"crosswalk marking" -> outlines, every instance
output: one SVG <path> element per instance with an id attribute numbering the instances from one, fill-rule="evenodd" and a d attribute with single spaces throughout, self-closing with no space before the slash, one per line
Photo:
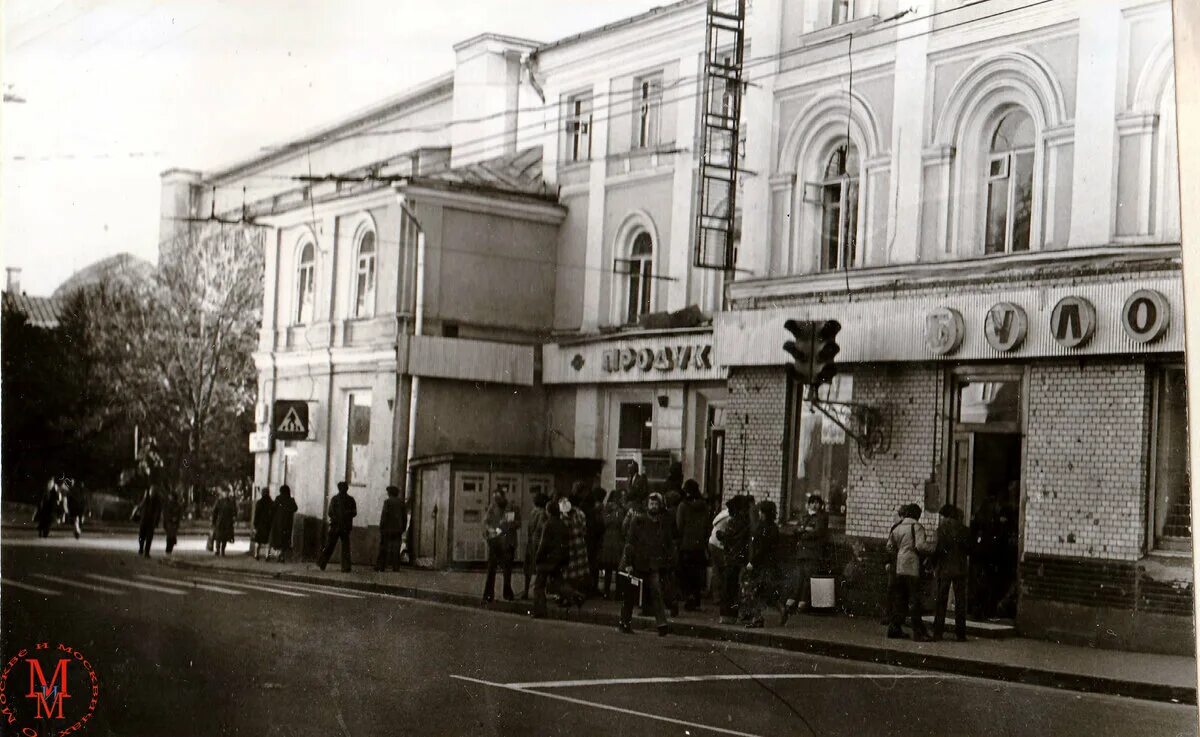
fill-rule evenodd
<path id="1" fill-rule="evenodd" d="M 208 591 L 230 595 L 243 595 L 244 592 L 232 589 L 195 582 L 187 582 L 161 577 L 142 574 L 138 574 L 138 578 L 145 580 L 168 584 L 176 586 L 186 586 Z"/>
<path id="2" fill-rule="evenodd" d="M 34 576 L 66 586 L 75 587 L 106 594 L 115 595 L 122 595 L 126 593 L 125 591 L 74 580 L 64 578 L 47 574 L 33 574 Z"/>
<path id="3" fill-rule="evenodd" d="M 84 574 L 89 578 L 110 583 L 146 590 L 175 595 L 186 595 L 187 592 L 182 590 L 122 579 L 114 577 L 97 574 Z"/>
<path id="4" fill-rule="evenodd" d="M 0 587 L 7 586 L 28 590 L 45 595 L 56 596 L 62 592 L 54 590 L 16 581 L 11 579 L 0 577 Z"/>
<path id="5" fill-rule="evenodd" d="M 288 590 L 255 584 L 240 583 L 221 579 L 214 579 L 202 577 L 192 577 L 192 580 L 220 585 L 235 586 L 250 589 L 256 591 L 261 591 L 294 597 L 302 598 L 306 598 L 308 594 Z"/>
<path id="6" fill-rule="evenodd" d="M 272 586 L 338 597 L 354 599 L 360 599 L 364 597 L 357 594 L 349 593 L 314 584 L 263 578 L 263 582 L 268 582 Z"/>

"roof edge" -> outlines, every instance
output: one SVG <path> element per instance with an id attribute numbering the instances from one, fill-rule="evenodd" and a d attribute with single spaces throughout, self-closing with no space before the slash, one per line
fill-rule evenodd
<path id="1" fill-rule="evenodd" d="M 593 38 L 618 29 L 639 24 L 661 16 L 667 15 L 699 5 L 703 5 L 705 0 L 678 0 L 677 2 L 655 7 L 643 13 L 625 18 L 600 26 L 539 46 L 536 50 L 539 54 Z"/>

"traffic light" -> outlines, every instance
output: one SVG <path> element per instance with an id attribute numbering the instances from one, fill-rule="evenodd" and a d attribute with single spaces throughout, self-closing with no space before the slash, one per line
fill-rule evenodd
<path id="1" fill-rule="evenodd" d="M 799 384 L 804 385 L 812 383 L 813 379 L 813 354 L 816 324 L 809 321 L 799 321 L 792 319 L 787 319 L 784 324 L 786 330 L 792 335 L 792 339 L 785 342 L 782 348 L 793 358 L 793 364 L 789 366 L 789 371 Z"/>
<path id="2" fill-rule="evenodd" d="M 837 366 L 834 359 L 841 350 L 835 339 L 841 328 L 840 323 L 835 320 L 828 320 L 815 325 L 812 354 L 812 367 L 810 383 L 816 388 L 822 384 L 830 383 L 837 372 Z"/>

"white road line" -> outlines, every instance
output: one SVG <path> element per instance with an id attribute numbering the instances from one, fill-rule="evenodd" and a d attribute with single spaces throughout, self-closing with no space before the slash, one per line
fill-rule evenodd
<path id="1" fill-rule="evenodd" d="M 496 683 L 452 674 L 450 678 L 512 691 L 610 711 L 688 727 L 698 729 L 741 737 L 760 737 L 759 735 L 712 726 L 624 708 L 565 696 L 557 694 L 523 689 L 508 684 Z"/>
<path id="2" fill-rule="evenodd" d="M 186 591 L 174 588 L 170 588 L 98 574 L 84 574 L 88 577 L 97 580 L 106 582 L 155 592 L 182 596 L 187 594 Z"/>
<path id="3" fill-rule="evenodd" d="M 107 594 L 116 595 L 122 595 L 126 593 L 125 591 L 83 582 L 46 574 L 33 574 L 34 576 L 67 586 L 75 587 Z"/>
<path id="4" fill-rule="evenodd" d="M 227 588 L 194 582 L 188 582 L 172 579 L 142 574 L 136 576 L 141 579 L 179 586 L 192 587 L 203 590 L 230 595 L 243 595 L 244 592 Z"/>
<path id="5" fill-rule="evenodd" d="M 24 589 L 45 595 L 56 596 L 62 592 L 40 587 L 6 578 L 0 577 L 0 587 L 9 586 L 21 589 Z"/>
<path id="6" fill-rule="evenodd" d="M 365 598 L 361 595 L 333 589 L 319 585 L 289 581 L 284 581 L 272 578 L 265 577 L 261 579 L 263 583 L 267 583 L 272 586 L 282 588 L 313 593 L 318 593 L 338 597 L 354 599 Z"/>
<path id="7" fill-rule="evenodd" d="M 245 588 L 255 591 L 265 592 L 301 598 L 306 598 L 307 594 L 293 591 L 254 584 L 241 583 L 223 579 L 214 579 L 202 577 L 192 577 L 192 580 L 201 582 Z"/>
<path id="8" fill-rule="evenodd" d="M 882 680 L 887 679 L 946 679 L 946 674 L 923 673 L 919 674 L 827 674 L 806 673 L 802 674 L 725 674 L 689 676 L 597 679 L 514 683 L 503 684 L 510 687 L 522 689 L 536 689 L 620 685 L 661 684 L 699 682 L 756 680 L 783 680 L 862 679 Z"/>

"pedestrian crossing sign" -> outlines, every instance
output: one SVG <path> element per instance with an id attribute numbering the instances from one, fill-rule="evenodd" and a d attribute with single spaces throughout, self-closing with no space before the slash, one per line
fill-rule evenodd
<path id="1" fill-rule="evenodd" d="M 309 437 L 309 419 L 307 402 L 294 400 L 276 400 L 274 404 L 273 421 L 272 425 L 274 438 L 278 440 L 303 440 Z"/>

